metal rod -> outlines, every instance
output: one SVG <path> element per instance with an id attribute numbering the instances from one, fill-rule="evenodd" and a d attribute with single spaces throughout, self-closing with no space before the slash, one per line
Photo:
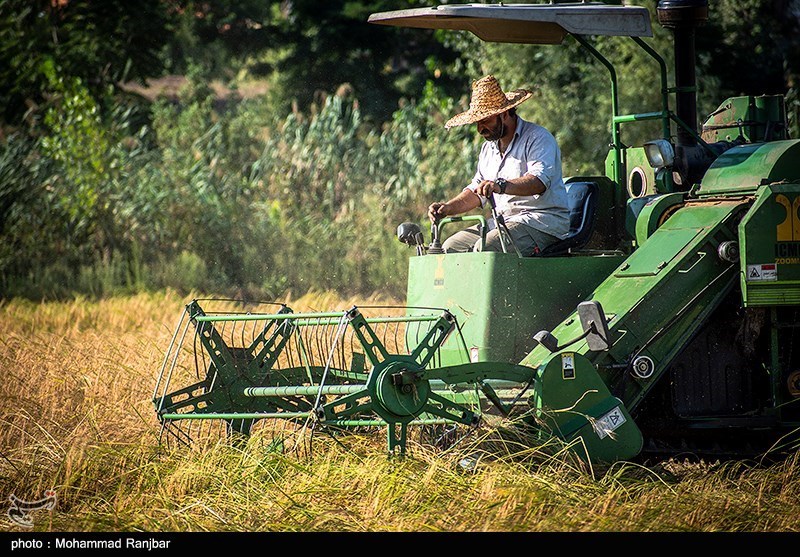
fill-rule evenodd
<path id="1" fill-rule="evenodd" d="M 279 412 L 275 413 L 234 413 L 202 414 L 165 414 L 161 416 L 162 419 L 171 421 L 180 420 L 204 420 L 221 419 L 225 420 L 236 419 L 304 418 L 308 417 L 313 413 L 309 412 Z M 389 425 L 384 420 L 331 420 L 322 422 L 323 425 L 331 425 L 343 427 L 384 426 Z M 459 423 L 453 420 L 440 419 L 424 419 L 410 422 L 408 425 L 443 425 Z"/>
<path id="2" fill-rule="evenodd" d="M 303 341 L 302 334 L 298 334 L 294 336 L 296 340 L 296 344 L 298 347 L 300 355 L 300 359 L 306 371 L 307 377 L 312 384 L 314 381 L 313 375 L 311 369 L 311 361 L 308 355 Z"/>
<path id="3" fill-rule="evenodd" d="M 491 386 L 487 384 L 482 381 L 477 382 L 485 395 L 495 406 L 504 416 L 509 416 L 510 410 L 502 401 L 498 395 Z"/>
<path id="4" fill-rule="evenodd" d="M 345 329 L 348 323 L 344 315 L 341 316 L 331 344 L 329 347 L 329 352 L 324 371 L 320 380 L 320 387 L 325 386 L 325 382 L 335 353 L 335 349 L 341 336 Z M 320 401 L 323 394 L 321 388 L 317 392 L 314 404 L 315 408 L 319 407 Z"/>
<path id="5" fill-rule="evenodd" d="M 197 414 L 193 413 L 179 414 L 164 414 L 160 417 L 165 420 L 204 420 L 221 419 L 225 420 L 238 419 L 284 418 L 308 418 L 312 413 L 310 412 L 277 412 L 273 413 L 215 413 Z"/>
<path id="6" fill-rule="evenodd" d="M 243 392 L 244 396 L 251 397 L 271 397 L 294 396 L 313 396 L 318 394 L 327 395 L 345 395 L 365 390 L 365 385 L 325 385 L 321 386 L 292 386 L 270 387 L 253 387 L 245 388 Z"/>
<path id="7" fill-rule="evenodd" d="M 236 321 L 283 319 L 292 319 L 296 325 L 338 325 L 339 319 L 345 312 L 338 313 L 324 313 L 316 314 L 312 313 L 294 314 L 223 314 L 199 316 L 194 319 L 199 322 Z M 434 321 L 438 319 L 440 315 L 424 315 L 420 316 L 405 316 L 374 318 L 366 318 L 367 323 L 415 322 L 430 321 Z M 304 321 L 301 319 L 312 319 L 308 321 Z M 330 318 L 325 320 L 316 318 Z"/>
<path id="8" fill-rule="evenodd" d="M 662 88 L 661 92 L 662 100 L 662 113 L 664 114 L 662 122 L 662 133 L 664 139 L 669 140 L 670 136 L 669 101 L 669 94 L 666 62 L 657 52 L 639 37 L 632 37 L 633 40 L 646 52 L 658 62 L 660 69 Z"/>
<path id="9" fill-rule="evenodd" d="M 669 122 L 669 114 L 666 112 L 651 112 L 647 113 L 641 113 L 625 115 L 620 115 L 614 118 L 614 121 L 618 123 L 624 123 L 647 120 L 652 120 L 666 118 Z"/>
<path id="10" fill-rule="evenodd" d="M 187 311 L 182 311 L 178 322 L 176 325 L 174 333 L 166 352 L 153 394 L 153 399 L 155 399 L 158 393 L 158 388 L 162 380 L 168 361 L 169 360 L 183 321 L 187 314 Z M 188 321 L 186 326 L 188 329 Z"/>
<path id="11" fill-rule="evenodd" d="M 165 398 L 169 389 L 174 371 L 177 365 L 178 359 L 180 355 L 180 349 L 183 345 L 183 343 L 188 332 L 191 320 L 187 319 L 179 342 L 175 347 L 174 355 L 161 392 L 161 397 L 157 411 L 160 411 L 163 407 Z M 161 384 L 161 376 L 156 386 L 156 392 Z M 183 317 L 178 326 L 183 322 Z"/>
<path id="12" fill-rule="evenodd" d="M 504 234 L 505 232 L 502 227 L 503 223 L 499 218 L 497 212 L 493 194 L 490 194 L 488 198 L 491 208 L 491 213 L 496 225 L 498 232 L 498 237 L 500 241 L 501 247 L 503 254 L 508 252 L 505 240 Z"/>
<path id="13" fill-rule="evenodd" d="M 496 209 L 496 203 L 494 197 L 494 193 L 490 193 L 488 199 L 490 203 L 492 216 L 494 218 L 498 232 L 498 235 L 503 253 L 508 253 L 507 245 L 506 242 L 509 242 L 514 249 L 518 257 L 522 258 L 522 254 L 516 245 L 505 223 L 503 215 L 498 213 Z"/>
<path id="14" fill-rule="evenodd" d="M 320 423 L 323 425 L 331 425 L 343 427 L 381 426 L 390 425 L 382 420 L 327 420 Z M 407 424 L 409 425 L 446 425 L 460 423 L 453 420 L 439 419 L 426 419 L 422 420 L 415 420 Z"/>

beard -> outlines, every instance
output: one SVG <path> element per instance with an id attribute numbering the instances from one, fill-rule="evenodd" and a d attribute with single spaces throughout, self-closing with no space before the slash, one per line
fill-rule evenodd
<path id="1" fill-rule="evenodd" d="M 505 130 L 502 118 L 498 118 L 496 123 L 492 126 L 481 126 L 478 131 L 486 141 L 497 141 L 502 137 Z"/>

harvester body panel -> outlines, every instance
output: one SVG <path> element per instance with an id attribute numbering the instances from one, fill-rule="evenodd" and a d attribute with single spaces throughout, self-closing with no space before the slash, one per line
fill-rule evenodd
<path id="1" fill-rule="evenodd" d="M 775 306 L 792 306 L 800 304 L 800 217 L 797 212 L 800 207 L 800 182 L 768 185 L 760 188 L 757 200 L 752 209 L 739 225 L 739 234 L 741 238 L 741 260 L 740 279 L 744 305 L 748 307 Z"/>
<path id="2" fill-rule="evenodd" d="M 753 193 L 760 186 L 781 181 L 800 181 L 800 140 L 784 140 L 766 143 L 747 144 L 731 148 L 719 156 L 711 165 L 704 175 L 701 186 L 697 190 L 698 196 L 711 196 L 725 194 L 742 194 Z"/>
<path id="3" fill-rule="evenodd" d="M 628 459 L 637 455 L 642 450 L 643 436 L 623 402 L 611 393 L 607 385 L 597 372 L 595 365 L 578 352 L 565 351 L 551 355 L 539 366 L 533 392 L 529 403 L 535 411 L 535 422 L 539 427 L 569 443 L 569 447 L 583 458 L 606 462 Z"/>
<path id="4" fill-rule="evenodd" d="M 635 409 L 666 368 L 731 288 L 738 277 L 738 264 L 719 259 L 718 246 L 723 242 L 736 239 L 736 216 L 747 209 L 748 199 L 693 202 L 676 212 L 638 249 L 588 296 L 603 306 L 613 342 L 608 352 L 591 352 L 586 341 L 580 341 L 567 349 L 590 358 L 604 381 L 631 410 Z M 562 341 L 579 337 L 582 331 L 577 312 L 573 313 L 551 332 Z M 538 346 L 520 363 L 540 369 L 550 358 L 550 353 L 544 346 Z M 635 376 L 634 362 L 639 358 L 650 365 Z"/>
<path id="5" fill-rule="evenodd" d="M 457 317 L 470 361 L 494 361 L 517 362 L 535 346 L 533 335 L 539 330 L 552 328 L 581 301 L 591 293 L 601 280 L 620 264 L 625 256 L 617 255 L 534 258 L 519 258 L 515 254 L 494 252 L 433 255 L 410 258 L 407 299 L 409 306 L 449 308 Z M 465 352 L 461 337 L 452 336 L 441 348 L 443 363 L 450 365 L 464 362 Z"/>

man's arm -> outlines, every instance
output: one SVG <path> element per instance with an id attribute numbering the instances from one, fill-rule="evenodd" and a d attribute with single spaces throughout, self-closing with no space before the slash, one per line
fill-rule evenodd
<path id="1" fill-rule="evenodd" d="M 433 203 L 429 206 L 428 215 L 432 222 L 447 216 L 459 215 L 481 206 L 481 200 L 474 192 L 469 189 L 464 189 L 459 195 L 444 203 L 438 202 Z"/>
<path id="2" fill-rule="evenodd" d="M 529 196 L 541 194 L 547 189 L 544 184 L 538 177 L 527 174 L 517 178 L 506 180 L 507 185 L 505 190 L 505 194 L 517 196 Z M 476 188 L 475 193 L 484 197 L 487 197 L 493 193 L 500 193 L 500 188 L 495 181 L 484 180 Z"/>

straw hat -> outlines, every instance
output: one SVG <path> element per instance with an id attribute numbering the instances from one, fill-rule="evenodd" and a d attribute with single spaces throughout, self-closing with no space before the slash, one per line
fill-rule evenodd
<path id="1" fill-rule="evenodd" d="M 490 75 L 473 82 L 472 87 L 472 93 L 469 110 L 455 116 L 446 122 L 445 127 L 447 129 L 457 126 L 475 123 L 485 118 L 502 113 L 520 104 L 532 96 L 532 91 L 521 89 L 508 93 L 504 93 L 495 77 Z"/>

